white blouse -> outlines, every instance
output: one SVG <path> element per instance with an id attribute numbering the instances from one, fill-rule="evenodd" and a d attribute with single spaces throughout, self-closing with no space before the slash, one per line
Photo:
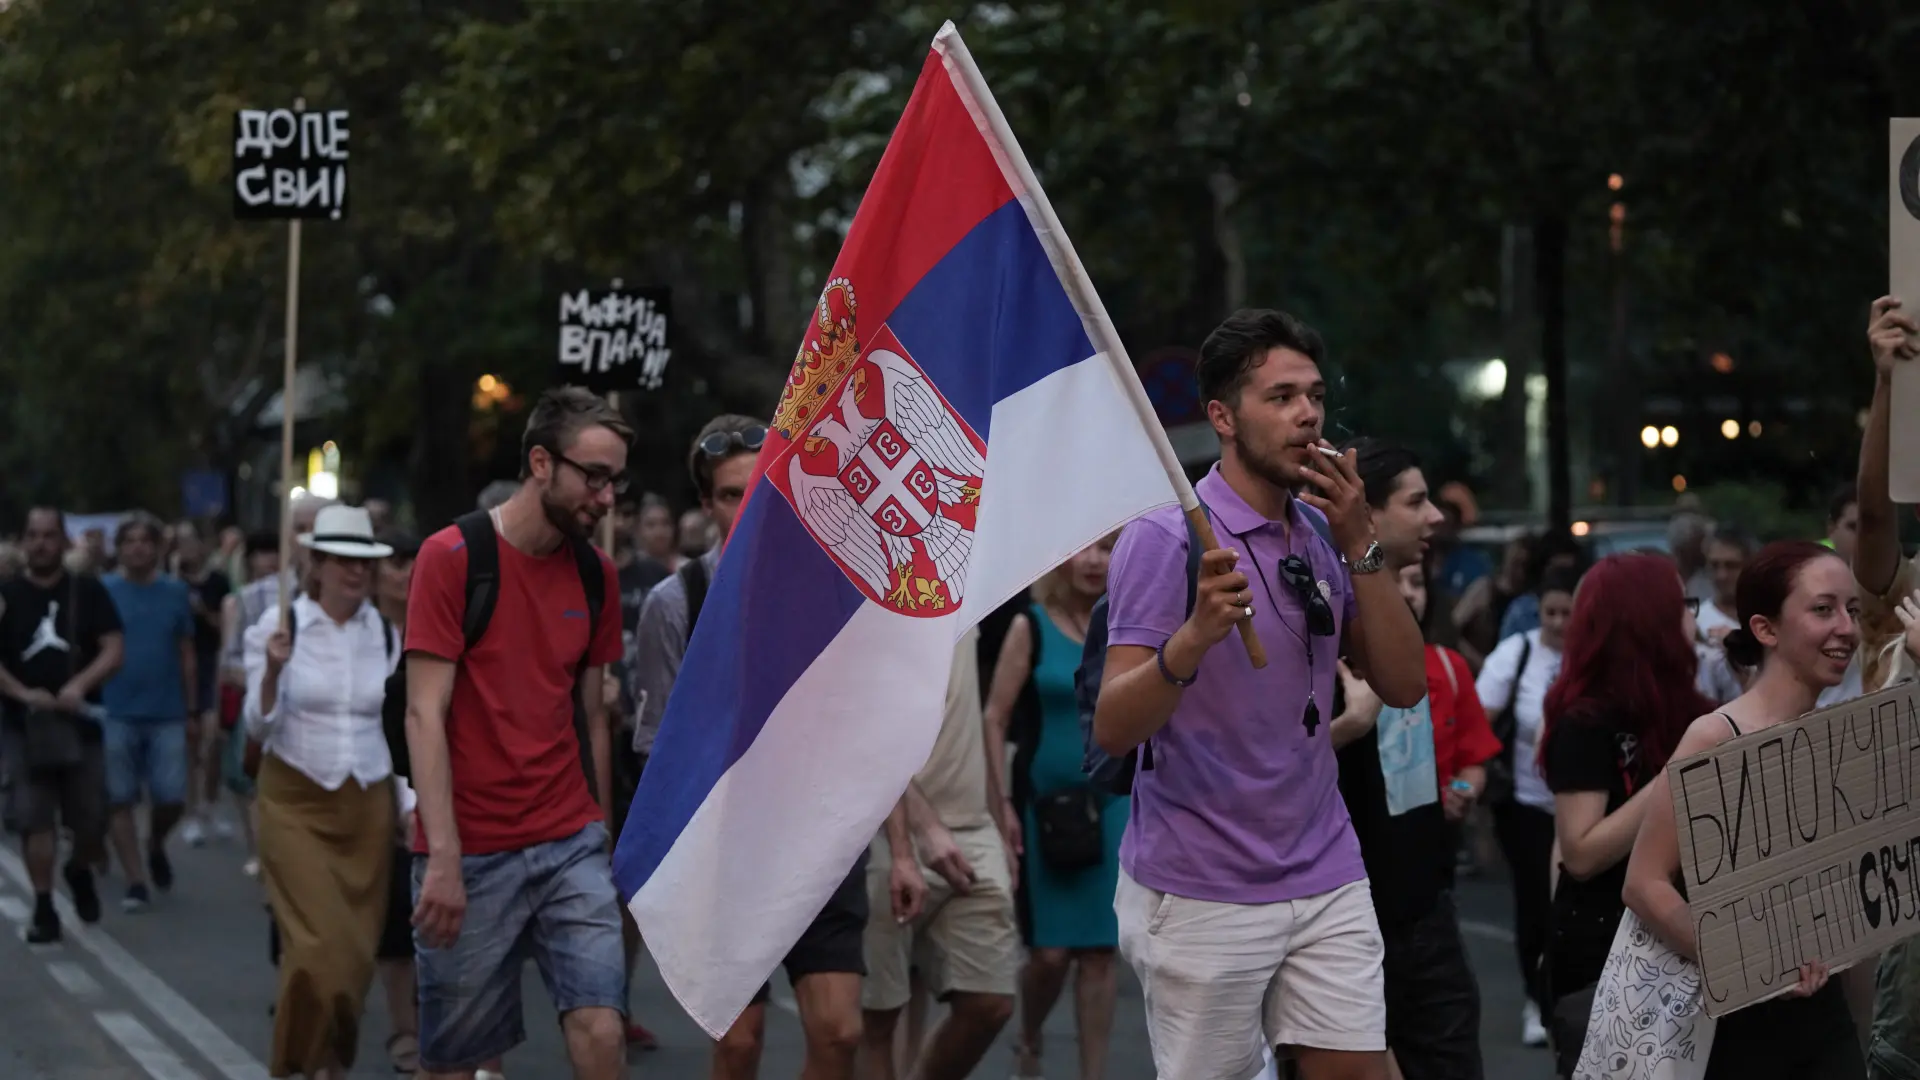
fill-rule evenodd
<path id="1" fill-rule="evenodd" d="M 1544 698 L 1558 674 L 1562 659 L 1560 652 L 1543 645 L 1538 628 L 1503 639 L 1487 659 L 1476 681 L 1476 690 L 1490 720 L 1512 704 L 1515 718 L 1514 783 L 1516 800 L 1523 805 L 1552 812 L 1556 805 L 1538 761 L 1538 742 L 1542 726 Z M 1525 670 L 1520 670 L 1522 652 L 1527 653 Z"/>
<path id="2" fill-rule="evenodd" d="M 387 677 L 400 662 L 403 642 L 368 602 L 343 624 L 334 622 L 314 600 L 302 595 L 293 602 L 291 617 L 296 625 L 293 653 L 280 675 L 275 707 L 269 714 L 261 711 L 261 691 L 266 665 L 265 644 L 278 625 L 278 610 L 272 607 L 245 633 L 244 658 L 247 686 L 243 718 L 249 735 L 262 741 L 265 750 L 328 790 L 338 790 L 349 777 L 367 787 L 392 775 L 392 761 L 380 719 Z"/>

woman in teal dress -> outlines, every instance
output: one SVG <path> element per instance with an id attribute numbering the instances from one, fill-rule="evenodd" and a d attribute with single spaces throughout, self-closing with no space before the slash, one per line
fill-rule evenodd
<path id="1" fill-rule="evenodd" d="M 1081 1080 L 1103 1080 L 1117 988 L 1117 922 L 1113 906 L 1119 867 L 1118 852 L 1129 813 L 1129 799 L 1098 792 L 1105 856 L 1098 865 L 1063 872 L 1047 864 L 1037 843 L 1020 843 L 1036 835 L 1033 797 L 1088 784 L 1082 769 L 1082 738 L 1073 682 L 1092 609 L 1104 592 L 1114 537 L 1110 536 L 1078 554 L 1033 587 L 1034 604 L 1011 622 L 995 668 L 986 709 L 990 765 L 998 776 L 1011 776 L 1010 795 L 999 810 L 1001 827 L 1023 855 L 1016 902 L 1029 959 L 1021 978 L 1021 1008 L 1016 1077 L 1039 1077 L 1043 1026 L 1073 971 Z M 1008 733 L 1015 706 L 1030 678 L 1037 697 L 1038 714 L 1022 733 L 1010 774 L 1005 763 Z"/>

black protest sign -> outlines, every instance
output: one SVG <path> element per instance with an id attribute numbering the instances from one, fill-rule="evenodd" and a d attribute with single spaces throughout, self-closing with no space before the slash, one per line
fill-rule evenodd
<path id="1" fill-rule="evenodd" d="M 633 390 L 656 390 L 662 385 L 671 354 L 670 317 L 670 290 L 663 288 L 628 289 L 617 287 L 602 291 L 582 289 L 562 295 L 559 301 L 558 382 L 582 386 L 597 393 Z"/>
<path id="2" fill-rule="evenodd" d="M 1734 739 L 1668 767 L 1680 856 L 1705 982 L 1706 1012 L 1717 1017 L 1794 987 L 1801 963 L 1817 959 L 1835 967 L 1868 957 L 1920 931 L 1920 729 L 1920 684 L 1908 683 Z"/>
<path id="3" fill-rule="evenodd" d="M 284 109 L 239 111 L 235 114 L 233 154 L 234 215 L 244 220 L 308 219 L 341 220 L 347 216 L 348 184 L 348 111 Z"/>

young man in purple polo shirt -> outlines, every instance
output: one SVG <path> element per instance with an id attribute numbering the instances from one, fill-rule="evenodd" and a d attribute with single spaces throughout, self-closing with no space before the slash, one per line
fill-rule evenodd
<path id="1" fill-rule="evenodd" d="M 1148 743 L 1153 767 L 1137 773 L 1115 902 L 1122 950 L 1142 982 L 1157 1073 L 1165 1080 L 1249 1080 L 1261 1071 L 1265 1046 L 1285 1046 L 1306 1080 L 1383 1080 L 1387 1076 L 1382 942 L 1358 845 L 1342 798 L 1330 735 L 1337 661 L 1344 655 L 1389 706 L 1412 707 L 1426 694 L 1422 635 L 1384 564 L 1352 453 L 1337 457 L 1322 436 L 1325 391 L 1319 335 L 1282 312 L 1237 311 L 1203 343 L 1196 377 L 1223 452 L 1218 466 L 1197 485 L 1223 549 L 1204 554 L 1192 614 L 1186 612 L 1187 529 L 1177 509 L 1155 512 L 1127 526 L 1115 550 L 1109 580 L 1109 648 L 1094 730 L 1102 749 L 1116 756 Z M 1255 670 L 1233 630 L 1250 618 L 1269 656 L 1266 668 Z"/>

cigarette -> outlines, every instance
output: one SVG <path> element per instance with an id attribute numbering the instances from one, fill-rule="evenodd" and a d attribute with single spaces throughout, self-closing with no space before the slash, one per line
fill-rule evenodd
<path id="1" fill-rule="evenodd" d="M 1338 451 L 1318 444 L 1311 444 L 1313 449 L 1330 458 L 1337 459 L 1341 458 L 1342 454 Z"/>

